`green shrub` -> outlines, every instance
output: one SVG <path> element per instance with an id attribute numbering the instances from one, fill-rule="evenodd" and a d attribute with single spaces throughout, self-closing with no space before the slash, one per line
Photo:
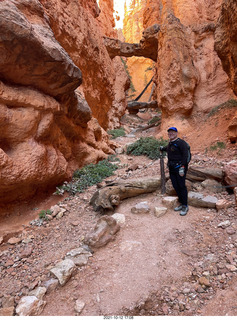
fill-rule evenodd
<path id="1" fill-rule="evenodd" d="M 120 160 L 117 156 L 116 158 L 116 155 L 112 154 L 114 155 L 109 155 L 107 158 L 108 161 L 111 162 L 120 162 Z"/>
<path id="2" fill-rule="evenodd" d="M 109 133 L 112 137 L 112 139 L 114 139 L 121 136 L 125 136 L 126 134 L 125 129 L 122 127 L 120 127 L 120 128 L 112 130 L 108 130 L 108 135 Z"/>
<path id="3" fill-rule="evenodd" d="M 158 116 L 154 116 L 151 120 L 148 121 L 148 125 L 156 123 L 161 121 L 161 116 L 160 115 L 156 115 Z"/>
<path id="4" fill-rule="evenodd" d="M 127 150 L 127 154 L 131 154 L 136 156 L 143 155 L 144 155 L 153 160 L 155 159 L 159 159 L 160 157 L 160 146 L 162 146 L 167 145 L 168 141 L 162 138 L 158 140 L 152 137 L 147 137 L 145 138 L 141 138 L 134 143 L 128 146 Z"/>
<path id="5" fill-rule="evenodd" d="M 66 191 L 73 195 L 77 193 L 77 192 L 81 193 L 89 187 L 98 183 L 102 181 L 103 179 L 113 175 L 114 171 L 118 168 L 116 165 L 111 163 L 107 160 L 103 160 L 95 164 L 90 164 L 82 168 L 75 171 L 71 182 L 65 182 L 61 187 L 57 187 L 56 195 L 57 194 L 63 194 L 65 190 Z"/>
<path id="6" fill-rule="evenodd" d="M 51 215 L 52 213 L 53 212 L 49 209 L 45 210 L 41 210 L 39 214 L 39 218 L 44 220 L 48 220 L 48 219 L 47 215 Z"/>
<path id="7" fill-rule="evenodd" d="M 231 99 L 215 107 L 208 113 L 208 117 L 210 117 L 214 115 L 214 114 L 218 112 L 222 109 L 227 108 L 237 107 L 237 100 L 233 99 Z"/>
<path id="8" fill-rule="evenodd" d="M 225 143 L 224 142 L 220 142 L 218 141 L 217 143 L 211 146 L 210 145 L 210 150 L 215 151 L 213 150 L 221 149 L 225 149 L 226 147 Z"/>

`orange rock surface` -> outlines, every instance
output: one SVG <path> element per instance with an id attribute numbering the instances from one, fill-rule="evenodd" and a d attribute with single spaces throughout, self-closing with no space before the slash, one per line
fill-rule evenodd
<path id="1" fill-rule="evenodd" d="M 236 5 L 231 1 L 228 7 L 233 9 L 229 20 L 225 9 L 221 9 L 222 0 L 214 1 L 194 0 L 196 1 L 182 0 L 161 0 L 157 1 L 151 0 L 144 2 L 134 0 L 126 10 L 124 24 L 124 32 L 126 41 L 134 41 L 134 36 L 139 34 L 142 30 L 151 26 L 156 23 L 160 25 L 160 30 L 158 34 L 158 56 L 155 77 L 158 104 L 162 111 L 162 120 L 161 131 L 165 130 L 171 124 L 173 124 L 183 117 L 187 120 L 183 126 L 180 120 L 181 130 L 188 130 L 196 116 L 201 113 L 205 114 L 209 112 L 215 107 L 235 97 L 229 81 L 228 76 L 223 69 L 220 58 L 222 49 L 220 49 L 217 56 L 214 46 L 216 24 L 221 12 L 224 12 L 224 16 L 221 21 L 234 21 L 234 14 Z M 139 67 L 135 68 L 136 62 L 128 63 L 129 69 L 132 73 L 132 79 L 142 79 L 142 74 Z M 234 67 L 228 68 L 228 63 L 224 62 L 227 70 L 234 70 Z M 224 48 L 227 41 L 228 37 L 226 37 L 226 41 L 222 43 Z M 229 76 L 233 78 L 234 72 Z M 228 57 L 225 61 L 231 61 Z M 222 39 L 226 36 L 223 34 Z"/>
<path id="2" fill-rule="evenodd" d="M 95 0 L 87 1 L 41 1 L 33 0 L 7 1 L 0 1 L 1 49 L 0 78 L 0 200 L 2 205 L 7 202 L 26 199 L 44 190 L 51 189 L 71 177 L 74 170 L 89 163 L 95 163 L 113 152 L 112 146 L 104 129 L 110 126 L 118 125 L 118 118 L 125 112 L 125 89 L 127 85 L 127 77 L 120 61 L 110 59 L 103 43 L 103 26 L 107 25 L 107 31 L 109 35 L 113 30 L 113 25 L 108 25 L 109 21 L 97 20 L 101 12 Z M 109 119 L 109 112 L 114 104 L 116 108 Z M 118 75 L 115 71 L 119 65 L 121 70 Z M 111 1 L 108 1 L 108 10 L 111 10 Z"/>
<path id="3" fill-rule="evenodd" d="M 25 199 L 39 192 L 55 186 L 70 178 L 75 169 L 89 163 L 96 162 L 114 152 L 105 130 L 120 127 L 120 117 L 125 113 L 127 104 L 126 93 L 129 86 L 129 80 L 120 56 L 110 57 L 105 45 L 104 36 L 114 38 L 118 37 L 113 18 L 113 0 L 80 0 L 5 0 L 0 2 L 0 55 L 0 200 L 2 204 L 19 199 Z M 142 57 L 124 58 L 135 89 L 134 98 L 139 94 L 152 76 L 156 88 L 152 99 L 157 99 L 159 107 L 162 111 L 162 122 L 158 135 L 163 135 L 168 126 L 176 125 L 182 134 L 186 133 L 214 108 L 231 99 L 236 99 L 236 28 L 237 6 L 234 0 L 222 3 L 222 0 L 158 0 L 134 0 L 126 7 L 123 32 L 126 42 L 137 43 L 144 37 L 143 31 L 156 23 L 157 31 L 152 34 L 154 41 L 148 44 L 155 53 L 153 61 Z M 229 121 L 228 138 L 234 143 L 237 138 L 236 114 Z M 152 85 L 139 101 L 149 101 Z"/>
<path id="4" fill-rule="evenodd" d="M 136 98 L 142 91 L 146 85 L 151 79 L 153 75 L 153 63 L 150 59 L 146 59 L 142 57 L 132 57 L 127 59 L 127 64 L 129 73 L 131 77 L 132 84 L 135 90 L 129 90 L 130 100 Z M 125 14 L 123 32 L 125 38 L 125 42 L 134 43 L 138 43 L 142 37 L 142 33 L 144 29 L 143 15 L 144 11 L 144 5 L 140 0 L 135 0 L 131 2 L 130 6 L 125 6 Z M 149 98 L 151 92 L 152 84 L 151 84 L 139 101 L 143 102 L 147 102 Z"/>

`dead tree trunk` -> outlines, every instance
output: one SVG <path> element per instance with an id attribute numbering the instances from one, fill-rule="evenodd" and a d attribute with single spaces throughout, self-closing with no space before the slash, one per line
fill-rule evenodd
<path id="1" fill-rule="evenodd" d="M 165 174 L 164 163 L 164 155 L 163 153 L 165 152 L 161 152 L 160 159 L 160 164 L 161 180 L 161 193 L 164 194 L 165 194 L 166 190 L 165 184 L 166 182 Z"/>
<path id="2" fill-rule="evenodd" d="M 157 190 L 161 185 L 161 181 L 160 177 L 155 178 L 153 177 L 148 177 L 144 178 L 134 179 L 122 181 L 118 181 L 107 186 L 95 192 L 90 201 L 90 203 L 95 211 L 99 211 L 103 214 L 105 210 L 113 210 L 115 206 L 118 206 L 121 200 L 131 197 L 137 196 L 141 194 L 153 192 Z"/>
<path id="3" fill-rule="evenodd" d="M 212 179 L 221 182 L 223 181 L 224 175 L 223 170 L 218 168 L 213 167 L 211 168 L 208 167 L 208 168 L 197 166 L 189 166 L 187 174 L 187 179 L 194 182 L 197 181 L 203 181 L 207 179 Z"/>

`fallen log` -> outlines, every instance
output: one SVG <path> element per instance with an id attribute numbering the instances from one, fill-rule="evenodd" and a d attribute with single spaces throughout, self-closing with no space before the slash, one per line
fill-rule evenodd
<path id="1" fill-rule="evenodd" d="M 132 197 L 137 196 L 141 194 L 153 192 L 157 190 L 161 185 L 161 178 L 159 177 L 156 178 L 152 177 L 143 178 L 117 181 L 106 186 L 96 191 L 92 197 L 90 203 L 95 211 L 100 211 L 100 213 L 105 213 L 106 210 L 114 210 L 114 207 L 120 204 L 121 200 Z"/>
<path id="2" fill-rule="evenodd" d="M 157 121 L 143 127 L 137 128 L 136 131 L 137 132 L 143 131 L 153 127 L 156 126 L 160 125 L 161 123 L 161 119 L 157 120 Z"/>
<path id="3" fill-rule="evenodd" d="M 212 179 L 221 182 L 223 181 L 224 175 L 223 170 L 218 168 L 212 167 L 213 168 L 207 167 L 209 168 L 197 166 L 189 166 L 186 178 L 189 180 L 193 182 L 198 181 L 203 181 L 207 179 Z"/>

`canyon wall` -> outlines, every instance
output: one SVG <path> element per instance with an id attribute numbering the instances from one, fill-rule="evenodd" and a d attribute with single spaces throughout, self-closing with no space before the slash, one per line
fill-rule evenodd
<path id="1" fill-rule="evenodd" d="M 131 7 L 135 6 L 137 11 L 130 12 L 128 9 L 124 22 L 124 32 L 127 42 L 135 40 L 128 35 L 137 27 L 136 35 L 142 31 L 142 22 L 143 24 L 143 30 L 155 24 L 159 24 L 160 28 L 158 35 L 158 55 L 154 81 L 156 85 L 158 104 L 162 111 L 162 121 L 161 130 L 162 130 L 175 123 L 179 125 L 181 130 L 189 130 L 195 120 L 201 115 L 207 114 L 215 107 L 235 97 L 228 76 L 228 70 L 234 70 L 229 63 L 224 62 L 224 71 L 221 60 L 214 48 L 214 38 L 217 21 L 222 9 L 222 0 L 209 0 L 211 1 L 197 0 L 192 1 L 186 0 L 148 0 L 145 2 L 137 0 L 131 2 Z M 133 78 L 141 78 L 140 71 L 134 71 Z M 134 66 L 131 66 L 131 70 L 135 70 Z M 230 72 L 233 79 L 234 72 Z"/>
<path id="2" fill-rule="evenodd" d="M 103 42 L 103 36 L 106 31 L 109 36 L 113 29 L 113 19 L 103 21 L 103 16 L 99 19 L 100 9 L 95 0 L 84 1 L 34 0 L 2 0 L 0 4 L 0 56 L 0 196 L 1 206 L 12 201 L 26 199 L 42 191 L 56 186 L 72 176 L 73 170 L 89 163 L 95 163 L 113 152 L 113 146 L 109 141 L 105 131 L 109 126 L 118 125 L 118 119 L 125 110 L 125 92 L 128 80 L 125 71 L 121 70 L 118 76 L 115 71 L 118 66 L 122 66 L 121 61 L 111 61 Z M 113 119 L 109 119 L 109 112 L 114 104 L 117 109 L 112 114 Z M 112 1 L 109 0 L 103 4 L 110 12 Z"/>
<path id="3" fill-rule="evenodd" d="M 142 91 L 147 84 L 151 79 L 153 75 L 154 71 L 154 63 L 149 59 L 141 57 L 132 57 L 126 59 L 128 69 L 131 79 L 132 85 L 135 91 L 130 89 L 128 93 L 130 97 L 129 96 L 129 100 L 135 99 Z M 123 25 L 123 34 L 126 42 L 131 43 L 139 43 L 144 29 L 144 5 L 143 1 L 139 0 L 133 0 L 127 7 L 125 4 L 125 13 Z M 151 93 L 152 83 L 146 91 L 139 101 L 143 102 L 147 102 Z M 153 49 L 156 50 L 156 48 Z"/>
<path id="4" fill-rule="evenodd" d="M 83 78 L 83 83 L 80 89 L 82 90 L 86 100 L 92 111 L 92 115 L 96 118 L 101 126 L 105 129 L 111 128 L 111 119 L 108 118 L 109 112 L 114 102 L 116 105 L 114 87 L 116 80 L 116 73 L 114 67 L 114 63 L 109 57 L 106 49 L 103 43 L 103 35 L 115 36 L 113 28 L 114 23 L 111 12 L 113 1 L 109 0 L 99 1 L 105 13 L 100 12 L 96 0 L 90 1 L 79 0 L 75 1 L 67 0 L 63 1 L 59 0 L 40 0 L 49 18 L 50 24 L 56 39 L 67 52 L 77 66 L 81 70 Z M 124 79 L 123 83 L 126 87 L 126 75 L 124 72 Z M 124 101 L 121 101 L 121 107 L 124 113 Z M 124 86 L 121 90 L 125 91 Z"/>
<path id="5" fill-rule="evenodd" d="M 108 119 L 107 128 L 112 129 L 120 127 L 120 118 L 124 115 L 127 105 L 126 95 L 125 92 L 129 89 L 130 81 L 124 67 L 124 65 L 120 57 L 116 57 L 112 59 L 112 65 L 114 70 L 116 70 L 115 74 L 115 78 L 114 82 L 113 89 L 114 94 L 112 104 L 109 109 L 106 115 L 102 114 L 103 118 L 107 117 Z M 99 3 L 101 10 L 101 12 L 97 20 L 104 35 L 110 37 L 117 38 L 120 36 L 115 28 L 114 30 L 115 24 L 113 14 L 113 0 L 100 0 Z"/>
<path id="6" fill-rule="evenodd" d="M 219 58 L 221 59 L 223 68 L 229 77 L 233 91 L 237 96 L 237 83 L 236 79 L 237 75 L 237 22 L 237 4 L 235 0 L 232 0 L 223 2 L 215 33 L 215 49 L 218 54 Z M 237 110 L 230 124 L 228 132 L 229 137 L 232 142 L 237 142 Z"/>

